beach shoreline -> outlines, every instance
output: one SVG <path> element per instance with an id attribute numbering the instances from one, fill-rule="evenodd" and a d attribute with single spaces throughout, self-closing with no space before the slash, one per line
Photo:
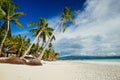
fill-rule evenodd
<path id="1" fill-rule="evenodd" d="M 120 78 L 120 63 L 118 62 L 103 62 L 87 61 L 67 61 L 59 60 L 57 61 L 50 62 L 46 61 L 42 61 L 43 65 L 44 66 L 36 66 L 22 65 L 4 64 L 0 64 L 0 79 L 3 80 L 119 80 Z"/>

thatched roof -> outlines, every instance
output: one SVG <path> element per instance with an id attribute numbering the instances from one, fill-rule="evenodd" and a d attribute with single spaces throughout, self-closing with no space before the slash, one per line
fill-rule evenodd
<path id="1" fill-rule="evenodd" d="M 12 50 L 8 50 L 7 53 L 16 53 L 16 50 L 10 49 Z"/>

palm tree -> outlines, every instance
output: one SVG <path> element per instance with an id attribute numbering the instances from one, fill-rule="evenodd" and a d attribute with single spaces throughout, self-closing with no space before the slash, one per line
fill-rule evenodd
<path id="1" fill-rule="evenodd" d="M 15 3 L 11 2 L 11 0 L 6 0 L 1 6 L 2 10 L 3 9 L 5 13 L 5 15 L 2 19 L 6 22 L 3 23 L 6 24 L 5 28 L 6 26 L 5 35 L 1 43 L 0 48 L 0 56 L 2 54 L 2 50 L 4 42 L 8 34 L 10 27 L 10 22 L 16 25 L 16 26 L 21 28 L 23 26 L 19 23 L 18 18 L 19 17 L 23 15 L 25 14 L 22 12 L 16 12 L 17 8 L 18 8 Z"/>
<path id="2" fill-rule="evenodd" d="M 55 54 L 56 56 L 53 46 L 51 42 L 48 47 L 50 48 L 46 51 L 48 51 L 47 55 L 48 53 L 48 61 L 52 61 L 55 60 L 56 57 Z"/>
<path id="3" fill-rule="evenodd" d="M 46 41 L 46 35 L 49 36 L 50 36 L 51 32 L 52 34 L 53 29 L 48 27 L 48 24 L 44 18 L 40 18 L 39 21 L 41 22 L 37 23 L 33 22 L 28 23 L 28 26 L 36 26 L 36 27 L 28 31 L 33 32 L 33 35 L 31 36 L 37 36 L 35 38 L 27 50 L 21 58 L 21 59 L 25 57 L 28 53 L 33 45 L 37 40 L 38 38 L 40 40 L 43 36 L 43 41 Z M 38 43 L 39 45 L 39 42 Z"/>
<path id="4" fill-rule="evenodd" d="M 34 43 L 30 50 L 29 54 L 34 55 L 32 56 L 36 57 L 39 49 L 39 44 L 38 43 L 36 44 Z"/>
<path id="5" fill-rule="evenodd" d="M 47 51 L 46 49 L 42 58 L 42 60 L 52 61 L 56 60 L 56 58 L 58 55 L 59 54 L 54 51 L 54 47 L 53 47 L 52 43 L 50 43 L 48 48 Z"/>
<path id="6" fill-rule="evenodd" d="M 18 43 L 16 48 L 17 50 L 18 57 L 21 57 L 22 56 L 24 52 L 27 48 L 30 43 L 30 40 L 28 38 L 26 41 L 26 36 L 17 35 L 19 36 L 17 36 L 18 40 L 17 41 Z"/>
<path id="7" fill-rule="evenodd" d="M 55 28 L 48 40 L 46 44 L 45 45 L 45 46 L 40 54 L 38 58 L 38 60 L 41 60 L 44 53 L 47 47 L 51 41 L 52 38 L 54 34 L 57 30 L 59 28 L 63 25 L 64 25 L 63 28 L 63 33 L 66 29 L 66 24 L 67 20 L 68 20 L 73 23 L 75 23 L 71 16 L 71 15 L 70 11 L 68 7 L 65 7 L 62 14 L 61 19 L 57 26 Z"/>
<path id="8" fill-rule="evenodd" d="M 26 39 L 26 36 L 16 35 L 18 36 L 14 36 L 11 38 L 7 38 L 4 44 L 4 47 L 8 50 L 6 52 L 8 53 L 12 51 L 13 52 L 19 57 L 22 56 L 24 51 L 26 50 L 30 43 L 30 39 L 28 39 L 30 38 Z"/>
<path id="9" fill-rule="evenodd" d="M 46 38 L 48 37 L 48 39 L 51 35 L 53 30 L 55 30 L 49 27 L 46 27 L 46 28 L 41 34 L 39 38 L 40 38 L 42 39 L 42 43 L 41 47 L 43 47 L 46 42 Z M 55 40 L 55 37 L 54 34 L 51 40 Z M 38 43 L 40 40 L 41 39 L 38 39 Z"/>

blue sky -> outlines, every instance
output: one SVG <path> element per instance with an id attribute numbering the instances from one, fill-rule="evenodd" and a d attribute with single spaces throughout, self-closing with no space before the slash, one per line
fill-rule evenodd
<path id="1" fill-rule="evenodd" d="M 70 24 L 65 33 L 56 33 L 56 41 L 54 42 L 53 43 L 56 51 L 60 53 L 61 56 L 77 55 L 100 56 L 120 56 L 120 12 L 120 1 L 118 0 L 85 0 L 87 1 L 81 0 L 33 0 L 13 0 L 19 5 L 20 9 L 18 10 L 25 12 L 25 16 L 21 18 L 20 19 L 20 20 L 25 27 L 24 29 L 19 29 L 14 27 L 14 29 L 12 28 L 14 34 L 25 34 L 29 36 L 31 35 L 24 31 L 29 29 L 26 26 L 27 22 L 32 21 L 38 21 L 38 18 L 41 17 L 45 17 L 50 26 L 55 26 L 55 24 L 59 21 L 60 13 L 61 13 L 64 6 L 69 6 L 72 11 L 74 11 L 74 9 L 77 13 L 75 17 L 75 21 L 76 23 L 75 25 L 71 24 Z"/>
<path id="2" fill-rule="evenodd" d="M 81 10 L 83 9 L 83 5 L 85 1 L 86 0 L 75 0 L 77 1 L 71 0 L 13 0 L 19 7 L 18 11 L 22 11 L 26 14 L 24 16 L 20 18 L 20 21 L 23 25 L 25 27 L 24 30 L 22 28 L 22 31 L 23 31 L 28 29 L 27 27 L 27 23 L 31 21 L 33 21 L 37 22 L 38 20 L 38 18 L 42 17 L 47 19 L 47 20 L 55 16 L 60 16 L 62 11 L 65 6 L 68 6 L 72 11 Z M 18 31 L 18 34 L 20 30 L 21 32 L 21 29 L 20 29 L 13 27 L 12 30 L 12 32 L 16 34 Z"/>

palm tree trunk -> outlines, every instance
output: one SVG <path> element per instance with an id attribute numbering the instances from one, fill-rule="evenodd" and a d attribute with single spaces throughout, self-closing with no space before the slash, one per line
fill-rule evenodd
<path id="1" fill-rule="evenodd" d="M 52 33 L 50 37 L 45 45 L 45 46 L 39 56 L 38 59 L 41 60 L 44 53 L 51 40 L 54 34 L 60 26 L 62 23 L 62 21 L 59 23 L 58 24 Z"/>
<path id="2" fill-rule="evenodd" d="M 7 29 L 4 37 L 0 46 L 0 57 L 2 55 L 2 51 L 3 45 L 5 41 L 5 40 L 7 37 L 9 30 L 9 20 L 7 20 L 7 26 L 6 24 L 7 28 Z"/>
<path id="3" fill-rule="evenodd" d="M 42 32 L 42 30 L 41 30 L 33 41 L 29 47 L 25 52 L 23 56 L 20 58 L 23 59 L 25 57 L 30 50 L 33 45 L 36 41 Z"/>

